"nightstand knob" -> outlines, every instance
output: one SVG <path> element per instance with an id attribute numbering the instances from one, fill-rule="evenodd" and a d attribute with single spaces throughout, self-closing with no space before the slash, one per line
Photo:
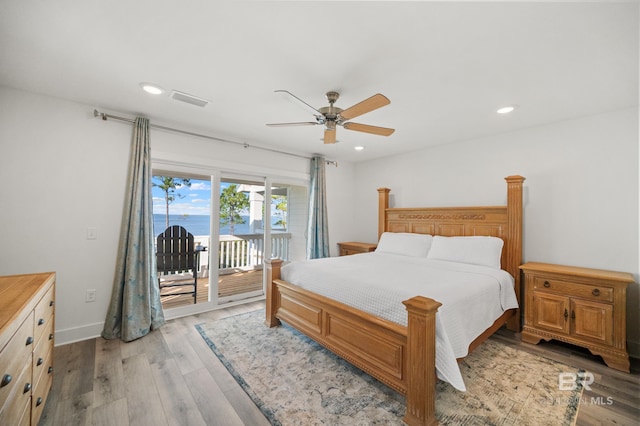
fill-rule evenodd
<path id="1" fill-rule="evenodd" d="M 592 292 L 592 295 L 597 296 L 601 295 L 600 294 L 600 290 L 596 288 L 596 290 L 595 288 Z"/>
<path id="2" fill-rule="evenodd" d="M 568 317 L 568 311 L 565 307 L 564 313 L 564 317 L 566 321 Z"/>
<path id="3" fill-rule="evenodd" d="M 544 281 L 543 285 L 544 285 L 545 288 L 549 288 L 550 286 L 550 285 L 549 281 Z"/>

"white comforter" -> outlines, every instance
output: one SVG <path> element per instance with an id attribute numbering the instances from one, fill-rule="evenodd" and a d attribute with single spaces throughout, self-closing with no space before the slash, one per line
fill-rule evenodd
<path id="1" fill-rule="evenodd" d="M 361 310 L 405 326 L 407 322 L 407 311 L 401 302 L 417 295 L 429 297 L 443 303 L 436 315 L 436 364 L 437 376 L 462 391 L 466 390 L 456 358 L 467 356 L 469 344 L 492 324 L 506 310 L 518 307 L 513 278 L 507 271 L 474 265 L 373 252 L 364 254 L 296 262 L 285 265 L 282 269 L 282 279 L 314 292 L 334 299 Z"/>

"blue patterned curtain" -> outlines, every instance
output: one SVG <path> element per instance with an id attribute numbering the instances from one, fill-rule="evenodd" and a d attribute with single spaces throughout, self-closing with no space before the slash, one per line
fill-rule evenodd
<path id="1" fill-rule="evenodd" d="M 325 166 L 325 161 L 324 157 L 318 156 L 314 156 L 311 160 L 310 175 L 311 173 L 309 197 L 309 219 L 307 231 L 307 259 L 330 257 L 328 233 L 328 225 L 326 203 Z"/>
<path id="2" fill-rule="evenodd" d="M 159 293 L 153 231 L 153 211 L 151 191 L 151 169 L 149 131 L 149 119 L 137 117 L 135 121 L 124 210 L 112 296 L 102 335 L 106 339 L 120 338 L 124 341 L 131 341 L 148 334 L 150 330 L 157 329 L 165 323 Z"/>

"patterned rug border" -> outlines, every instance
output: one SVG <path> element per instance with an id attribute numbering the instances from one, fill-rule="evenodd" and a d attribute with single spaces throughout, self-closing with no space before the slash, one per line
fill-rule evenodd
<path id="1" fill-rule="evenodd" d="M 231 363 L 220 351 L 207 335 L 201 326 L 206 323 L 196 324 L 195 327 L 201 336 L 205 341 L 224 366 L 254 403 L 266 417 L 273 426 L 282 426 L 275 416 L 272 410 L 268 408 L 264 402 L 260 398 L 252 389 L 235 369 Z M 257 311 L 248 312 L 234 315 L 220 319 L 220 320 L 253 314 Z"/>
<path id="2" fill-rule="evenodd" d="M 274 413 L 262 400 L 240 374 L 236 370 L 233 365 L 219 349 L 216 345 L 207 335 L 203 326 L 211 321 L 206 321 L 194 326 L 203 339 L 218 358 L 227 370 L 265 416 L 272 425 L 279 426 L 283 425 L 276 417 Z M 582 383 L 578 382 L 576 387 L 567 399 L 569 402 L 566 408 L 563 424 L 572 426 L 576 424 L 578 412 L 583 391 Z M 330 351 L 318 344 L 312 339 L 290 326 L 283 323 L 286 328 L 302 339 L 319 346 L 319 348 L 341 359 Z M 233 318 L 252 315 L 263 310 L 259 309 L 238 314 L 222 318 L 215 321 L 222 321 Z M 585 370 L 559 362 L 542 354 L 536 354 L 534 355 L 568 367 L 574 369 L 579 373 L 584 373 Z M 511 348 L 517 351 L 521 351 L 516 348 Z"/>

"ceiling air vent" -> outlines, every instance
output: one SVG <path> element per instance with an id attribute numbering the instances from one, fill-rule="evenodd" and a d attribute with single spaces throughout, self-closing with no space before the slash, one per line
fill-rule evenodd
<path id="1" fill-rule="evenodd" d="M 208 100 L 192 95 L 180 91 L 172 90 L 170 97 L 175 100 L 198 106 L 201 107 L 205 107 L 209 102 Z"/>

